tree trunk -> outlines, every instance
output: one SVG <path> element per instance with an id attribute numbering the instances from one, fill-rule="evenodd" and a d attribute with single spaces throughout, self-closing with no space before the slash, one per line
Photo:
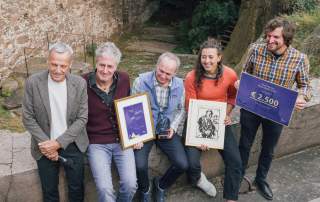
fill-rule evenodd
<path id="1" fill-rule="evenodd" d="M 278 15 L 284 13 L 288 8 L 288 0 L 242 0 L 240 8 L 239 17 L 236 25 L 231 36 L 230 41 L 227 46 L 224 53 L 225 61 L 227 64 L 234 65 L 238 63 L 245 52 L 249 45 L 257 39 L 261 35 L 264 26 L 266 22 Z"/>

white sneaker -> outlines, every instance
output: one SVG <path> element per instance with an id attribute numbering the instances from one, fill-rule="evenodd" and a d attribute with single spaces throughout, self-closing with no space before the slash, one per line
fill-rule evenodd
<path id="1" fill-rule="evenodd" d="M 197 183 L 197 187 L 198 187 L 202 190 L 208 195 L 212 197 L 215 197 L 217 193 L 215 186 L 209 181 L 208 180 L 204 174 L 204 173 L 201 172 L 201 176 Z"/>

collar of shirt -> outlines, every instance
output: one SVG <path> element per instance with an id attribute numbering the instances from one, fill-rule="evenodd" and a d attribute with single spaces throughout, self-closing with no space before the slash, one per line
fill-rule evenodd
<path id="1" fill-rule="evenodd" d="M 93 72 L 89 73 L 88 80 L 89 86 L 90 88 L 99 89 L 101 91 L 107 93 L 99 88 L 98 87 L 96 81 L 96 71 Z M 118 81 L 118 74 L 116 71 L 113 76 L 113 81 L 109 89 L 109 92 L 106 94 L 109 94 L 115 90 L 117 81 Z"/>
<path id="2" fill-rule="evenodd" d="M 113 82 L 109 89 L 109 91 L 108 93 L 104 91 L 99 88 L 98 87 L 96 83 L 96 72 L 91 72 L 90 74 L 89 72 L 88 80 L 89 86 L 104 102 L 104 103 L 108 105 L 109 104 L 112 102 L 112 99 L 115 93 L 116 87 L 116 85 L 118 81 L 119 77 L 117 72 L 115 72 L 113 78 Z"/>
<path id="3" fill-rule="evenodd" d="M 288 57 L 289 55 L 289 51 L 290 53 L 291 46 L 287 47 L 285 51 L 281 54 L 276 54 L 271 52 L 267 50 L 267 45 L 265 45 L 265 54 L 268 55 L 273 58 L 277 60 L 278 59 L 282 57 Z"/>
<path id="4" fill-rule="evenodd" d="M 224 71 L 224 66 L 222 66 L 222 67 L 219 73 L 218 73 L 213 77 L 209 76 L 205 74 L 204 73 L 203 77 L 210 80 L 216 80 L 222 77 L 222 75 Z"/>
<path id="5" fill-rule="evenodd" d="M 57 86 L 66 85 L 66 82 L 67 78 L 66 78 L 62 81 L 60 82 L 54 81 L 51 77 L 49 73 L 48 74 L 48 83 L 50 83 Z"/>
<path id="6" fill-rule="evenodd" d="M 154 74 L 154 81 L 153 81 L 155 89 L 156 96 L 156 100 L 158 104 L 159 108 L 160 106 L 160 111 L 162 111 L 166 109 L 168 103 L 170 91 L 170 88 L 172 84 L 172 79 L 170 82 L 168 86 L 166 87 L 162 87 L 158 82 L 156 79 L 155 75 L 155 71 Z"/>

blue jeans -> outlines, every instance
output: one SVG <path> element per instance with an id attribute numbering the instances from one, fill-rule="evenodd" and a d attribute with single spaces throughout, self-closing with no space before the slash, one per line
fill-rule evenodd
<path id="1" fill-rule="evenodd" d="M 245 176 L 245 170 L 247 167 L 250 151 L 256 135 L 259 126 L 262 125 L 263 137 L 262 136 L 261 151 L 258 163 L 258 167 L 256 171 L 256 181 L 265 181 L 272 161 L 274 150 L 280 137 L 283 126 L 267 119 L 265 119 L 257 115 L 243 109 L 241 109 L 240 119 L 241 129 L 241 134 L 239 146 L 240 153 L 242 161 L 242 175 Z"/>
<path id="2" fill-rule="evenodd" d="M 70 202 L 80 202 L 84 200 L 84 185 L 83 181 L 84 177 L 84 156 L 82 152 L 78 149 L 75 143 L 71 143 L 65 150 L 60 148 L 59 155 L 73 162 L 71 166 L 67 166 L 63 165 L 65 171 L 68 187 L 68 198 Z M 41 182 L 42 187 L 43 199 L 44 202 L 58 202 L 59 200 L 58 183 L 59 185 L 59 173 L 60 161 L 51 161 L 43 155 L 38 161 L 37 159 L 38 170 Z"/>
<path id="3" fill-rule="evenodd" d="M 175 134 L 171 139 L 163 139 L 146 142 L 143 147 L 139 150 L 134 151 L 136 163 L 138 182 L 138 189 L 143 192 L 147 192 L 149 189 L 148 163 L 148 157 L 154 143 L 155 142 L 160 149 L 166 154 L 170 161 L 171 165 L 160 179 L 159 181 L 159 185 L 162 189 L 166 189 L 170 187 L 176 180 L 176 179 L 188 169 L 188 165 L 187 158 L 185 153 L 184 148 L 181 142 L 181 137 Z"/>
<path id="4" fill-rule="evenodd" d="M 224 190 L 223 195 L 225 199 L 230 200 L 238 200 L 238 194 L 240 186 L 241 176 L 241 159 L 236 139 L 234 135 L 232 126 L 226 126 L 225 131 L 224 150 L 218 150 L 223 159 L 225 166 Z M 200 160 L 201 151 L 195 147 L 191 147 L 187 146 L 186 151 L 189 163 L 189 169 L 187 172 L 189 181 L 195 186 L 200 178 L 201 168 Z"/>
<path id="5" fill-rule="evenodd" d="M 88 157 L 93 177 L 94 178 L 98 193 L 98 201 L 101 202 L 131 202 L 137 188 L 135 163 L 133 151 L 134 150 L 130 149 L 122 150 L 121 145 L 116 143 L 112 144 L 90 144 L 88 148 Z M 120 186 L 118 195 L 116 197 L 112 182 L 112 176 L 111 169 L 112 159 L 114 160 L 120 179 Z"/>

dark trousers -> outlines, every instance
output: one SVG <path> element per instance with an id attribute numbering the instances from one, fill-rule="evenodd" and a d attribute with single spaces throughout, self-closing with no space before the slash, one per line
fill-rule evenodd
<path id="1" fill-rule="evenodd" d="M 241 109 L 240 119 L 241 129 L 241 134 L 239 146 L 240 153 L 242 161 L 242 175 L 245 176 L 245 169 L 247 168 L 250 151 L 256 135 L 259 126 L 262 125 L 262 131 L 263 133 L 261 147 L 261 152 L 259 157 L 258 166 L 256 172 L 256 176 L 255 181 L 265 181 L 272 161 L 274 150 L 276 146 L 280 136 L 283 126 L 279 124 L 259 116 L 243 109 Z"/>
<path id="2" fill-rule="evenodd" d="M 64 166 L 68 187 L 68 197 L 70 202 L 80 202 L 84 200 L 84 186 L 83 182 L 84 176 L 84 162 L 83 155 L 74 143 L 71 143 L 64 151 L 63 149 L 59 150 L 59 155 L 65 158 L 69 161 L 74 162 L 69 166 Z M 58 183 L 59 185 L 59 173 L 60 161 L 52 161 L 44 156 L 39 160 L 37 160 L 38 169 L 42 187 L 43 199 L 44 202 L 58 202 L 59 200 Z"/>
<path id="3" fill-rule="evenodd" d="M 241 177 L 241 159 L 240 154 L 238 149 L 238 145 L 234 134 L 232 126 L 226 126 L 225 131 L 224 150 L 218 150 L 223 159 L 225 166 L 224 190 L 223 194 L 225 199 L 230 200 L 238 200 L 238 195 Z M 191 147 L 187 146 L 186 151 L 189 163 L 188 178 L 192 185 L 196 185 L 200 177 L 201 170 L 200 157 L 202 151 L 195 147 Z"/>
<path id="4" fill-rule="evenodd" d="M 188 169 L 188 165 L 187 158 L 185 153 L 184 148 L 181 142 L 181 137 L 175 134 L 172 139 L 161 139 L 145 143 L 143 147 L 139 150 L 134 150 L 135 156 L 136 166 L 138 183 L 138 187 L 139 191 L 146 192 L 149 190 L 148 162 L 148 157 L 154 143 L 155 142 L 160 149 L 166 154 L 170 161 L 171 165 L 160 179 L 159 181 L 159 185 L 162 189 L 166 189 L 170 187 L 176 180 L 176 179 Z"/>

